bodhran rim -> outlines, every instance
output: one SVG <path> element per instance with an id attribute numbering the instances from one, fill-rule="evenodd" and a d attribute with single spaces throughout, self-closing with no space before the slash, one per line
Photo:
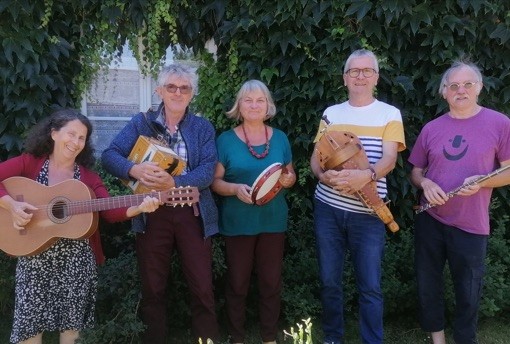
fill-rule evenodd
<path id="1" fill-rule="evenodd" d="M 264 205 L 275 197 L 282 188 L 279 178 L 283 170 L 283 164 L 278 162 L 270 165 L 265 169 L 261 172 L 255 181 L 252 185 L 251 196 L 253 204 L 258 205 Z"/>

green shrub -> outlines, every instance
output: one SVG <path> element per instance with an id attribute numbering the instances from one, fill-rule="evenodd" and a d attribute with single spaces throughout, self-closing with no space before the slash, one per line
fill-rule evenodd
<path id="1" fill-rule="evenodd" d="M 489 239 L 486 263 L 487 269 L 484 279 L 484 287 L 480 311 L 482 317 L 493 317 L 503 313 L 510 308 L 510 300 L 507 295 L 510 295 L 510 281 L 509 277 L 510 269 L 510 235 L 508 228 L 510 228 L 510 217 L 502 205 L 498 197 L 495 197 L 491 205 L 491 211 L 492 215 L 491 228 L 492 233 Z"/>
<path id="2" fill-rule="evenodd" d="M 286 244 L 284 260 L 283 282 L 284 286 L 282 296 L 282 318 L 286 325 L 294 324 L 303 318 L 317 317 L 320 311 L 320 307 L 318 269 L 316 254 L 312 219 L 305 217 L 291 219 L 289 225 L 289 229 L 286 235 Z"/>
<path id="3" fill-rule="evenodd" d="M 106 264 L 98 268 L 99 274 L 99 282 L 96 309 L 97 318 L 95 328 L 83 331 L 80 342 L 85 344 L 100 343 L 121 344 L 133 342 L 143 330 L 144 326 L 138 317 L 137 312 L 140 300 L 139 278 L 135 256 L 133 252 L 122 253 L 116 258 L 107 259 Z"/>
<path id="4" fill-rule="evenodd" d="M 9 314 L 5 316 L 11 319 L 12 317 L 12 310 L 14 302 L 14 283 L 15 267 L 17 260 L 4 254 L 3 252 L 0 252 L 0 314 Z"/>

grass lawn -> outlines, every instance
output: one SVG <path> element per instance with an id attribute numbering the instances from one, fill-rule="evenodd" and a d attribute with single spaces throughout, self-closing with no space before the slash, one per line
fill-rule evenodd
<path id="1" fill-rule="evenodd" d="M 385 344 L 409 344 L 430 343 L 430 339 L 426 333 L 422 332 L 417 323 L 412 320 L 407 319 L 396 319 L 386 320 L 385 325 Z M 506 344 L 510 343 L 510 317 L 504 317 L 481 320 L 479 324 L 478 338 L 480 344 Z M 354 319 L 347 322 L 347 332 L 345 344 L 360 344 L 357 329 L 357 323 Z M 0 343 L 9 343 L 10 322 L 5 320 L 0 323 Z M 256 328 L 254 327 L 249 329 L 249 336 L 245 344 L 261 344 Z M 43 344 L 58 344 L 58 333 L 47 333 L 44 337 Z M 318 320 L 313 326 L 314 343 L 322 343 Z M 300 342 L 293 342 L 291 338 L 282 336 L 279 343 L 293 344 L 297 344 Z M 190 343 L 187 338 L 181 340 L 175 339 L 168 343 L 177 344 L 181 344 Z M 450 344 L 454 343 L 451 337 L 451 332 L 447 327 L 448 343 Z M 227 342 L 223 342 L 215 344 L 227 344 Z M 138 343 L 135 339 L 132 344 Z M 108 344 L 106 343 L 97 343 L 100 344 Z M 189 337 L 185 334 L 184 337 Z"/>
<path id="2" fill-rule="evenodd" d="M 385 331 L 386 338 L 385 343 L 404 344 L 431 343 L 430 337 L 420 329 L 418 323 L 410 324 L 404 324 L 396 320 L 394 320 L 386 324 Z M 491 318 L 479 322 L 478 333 L 479 344 L 506 344 L 510 343 L 510 327 L 508 326 L 510 319 L 508 318 Z M 453 344 L 454 342 L 451 336 L 451 328 L 446 327 L 447 343 Z M 355 343 L 361 343 L 356 339 L 347 341 L 346 344 Z"/>
<path id="3" fill-rule="evenodd" d="M 385 319 L 385 344 L 417 344 L 421 343 L 425 344 L 432 343 L 430 338 L 427 333 L 423 332 L 415 319 L 405 318 L 400 319 Z M 479 344 L 510 344 L 510 317 L 505 318 L 496 318 L 486 319 L 479 322 L 478 333 Z M 358 325 L 356 320 L 349 320 L 346 327 L 347 333 L 346 332 L 345 344 L 357 344 L 361 343 L 358 332 Z M 313 343 L 322 343 L 319 322 L 313 324 L 314 330 L 314 339 Z M 446 327 L 447 344 L 454 344 L 451 332 L 451 328 Z M 254 341 L 245 344 L 260 344 L 260 342 Z M 287 339 L 284 343 L 294 343 Z"/>

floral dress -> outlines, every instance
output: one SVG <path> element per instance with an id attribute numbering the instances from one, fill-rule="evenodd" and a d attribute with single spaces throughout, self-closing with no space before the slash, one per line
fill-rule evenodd
<path id="1" fill-rule="evenodd" d="M 16 269 L 15 301 L 14 320 L 10 341 L 16 343 L 34 336 L 43 331 L 54 331 L 77 330 L 93 327 L 97 285 L 97 274 L 94 256 L 87 239 L 83 240 L 65 239 L 60 239 L 48 249 L 37 255 L 25 257 L 19 257 Z M 44 185 L 48 185 L 48 172 L 49 160 L 46 160 L 36 181 Z M 75 164 L 73 179 L 80 179 L 79 166 Z"/>

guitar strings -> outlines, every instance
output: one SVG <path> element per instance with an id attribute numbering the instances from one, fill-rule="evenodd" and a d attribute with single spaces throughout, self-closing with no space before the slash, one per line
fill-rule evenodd
<path id="1" fill-rule="evenodd" d="M 140 196 L 137 198 L 144 198 L 147 196 L 155 197 L 161 200 L 161 192 L 152 193 L 136 195 L 126 195 L 107 198 L 103 198 L 83 200 L 62 200 L 57 204 L 33 205 L 38 209 L 34 211 L 45 210 L 49 209 L 60 210 L 66 209 L 71 210 L 79 209 L 85 206 L 97 205 L 99 203 L 120 203 L 130 199 L 134 196 Z M 196 198 L 197 197 L 186 195 L 194 193 L 192 189 L 180 187 L 175 190 L 164 191 L 171 195 L 172 202 L 162 202 L 164 203 L 187 204 L 191 205 Z"/>

